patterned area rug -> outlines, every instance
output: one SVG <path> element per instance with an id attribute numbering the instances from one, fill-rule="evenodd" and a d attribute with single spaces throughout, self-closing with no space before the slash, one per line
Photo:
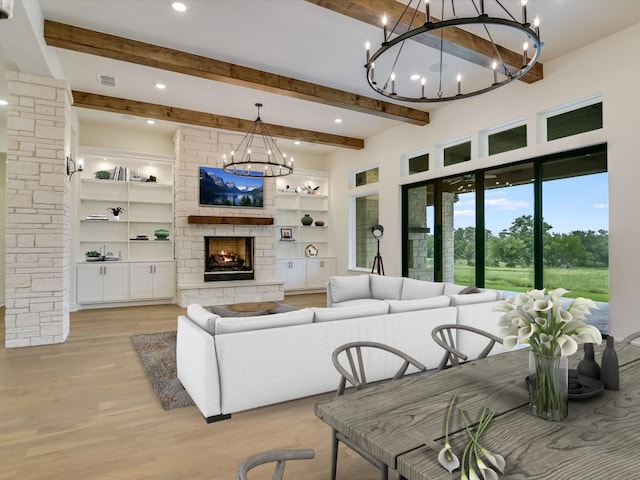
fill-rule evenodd
<path id="1" fill-rule="evenodd" d="M 159 333 L 135 335 L 131 337 L 134 348 L 151 383 L 152 387 L 164 410 L 168 410 L 195 405 L 177 378 L 176 365 L 176 331 Z"/>

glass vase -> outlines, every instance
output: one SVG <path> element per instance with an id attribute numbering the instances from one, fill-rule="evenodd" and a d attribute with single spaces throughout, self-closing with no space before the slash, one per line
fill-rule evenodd
<path id="1" fill-rule="evenodd" d="M 529 358 L 529 403 L 531 411 L 535 416 L 549 420 L 558 421 L 565 419 L 568 413 L 568 361 L 566 356 L 545 355 L 534 351 L 530 351 Z"/>

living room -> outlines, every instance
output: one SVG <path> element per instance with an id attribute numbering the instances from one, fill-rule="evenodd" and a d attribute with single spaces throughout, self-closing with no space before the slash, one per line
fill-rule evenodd
<path id="1" fill-rule="evenodd" d="M 638 68 L 631 60 L 640 35 L 637 19 L 631 26 L 602 37 L 544 63 L 545 79 L 527 86 L 518 82 L 473 98 L 456 101 L 430 112 L 430 123 L 425 126 L 398 124 L 367 136 L 362 150 L 339 148 L 329 153 L 296 154 L 296 168 L 327 172 L 330 186 L 330 240 L 339 275 L 363 273 L 363 269 L 353 269 L 349 244 L 350 212 L 346 206 L 352 197 L 375 191 L 380 196 L 378 222 L 386 229 L 381 247 L 387 276 L 401 276 L 402 257 L 400 188 L 405 185 L 595 145 L 607 145 L 609 188 L 609 242 L 610 332 L 617 338 L 637 330 L 634 295 L 639 283 L 634 273 L 640 265 L 635 246 L 640 229 L 628 204 L 635 196 L 640 169 L 636 160 L 633 119 L 640 111 L 640 104 L 633 95 Z M 109 472 L 109 464 L 124 460 L 118 470 L 122 478 L 142 478 L 153 475 L 160 478 L 201 477 L 231 478 L 239 458 L 268 448 L 267 439 L 276 447 L 315 445 L 319 457 L 314 461 L 326 471 L 330 435 L 311 414 L 313 401 L 297 401 L 235 416 L 231 422 L 207 427 L 194 409 L 175 410 L 167 414 L 158 408 L 130 346 L 129 337 L 135 333 L 173 330 L 180 307 L 167 305 L 71 312 L 68 338 L 62 345 L 2 350 L 3 377 L 7 379 L 7 409 L 2 425 L 11 425 L 3 442 L 25 465 L 36 456 L 38 460 L 31 469 L 9 462 L 6 478 L 57 478 L 64 472 L 82 479 Z M 73 124 L 76 146 L 176 156 L 174 134 L 144 132 L 89 119 Z M 596 96 L 603 103 L 603 128 L 549 142 L 541 139 L 540 115 Z M 473 153 L 471 161 L 407 176 L 400 167 L 403 158 L 425 150 L 436 153 L 440 145 L 461 138 L 470 138 Z M 478 154 L 483 131 L 521 119 L 528 125 L 528 147 L 489 157 Z M 377 165 L 381 183 L 355 188 L 350 182 L 352 174 Z M 203 155 L 189 166 L 195 179 L 197 166 L 220 163 L 222 151 L 210 156 Z M 355 463 L 351 478 L 375 478 L 365 464 Z M 278 436 L 268 431 L 284 413 L 289 426 Z M 18 158 L 8 142 L 2 150 L 14 173 Z M 71 182 L 60 172 L 71 198 L 79 175 L 74 175 Z M 254 96 L 245 101 L 248 112 L 234 116 L 252 119 Z M 307 473 L 301 464 L 297 478 L 326 478 L 321 474 Z M 73 289 L 68 285 L 63 289 L 68 304 L 73 304 Z M 78 451 L 87 449 L 92 462 L 79 461 Z M 194 202 L 187 215 L 201 214 Z M 262 115 L 271 122 L 268 102 Z M 207 127 L 187 126 L 189 130 L 210 131 Z M 206 453 L 199 459 L 188 451 Z M 97 358 L 87 356 L 87 348 L 93 350 Z M 134 429 L 137 421 L 145 426 Z"/>

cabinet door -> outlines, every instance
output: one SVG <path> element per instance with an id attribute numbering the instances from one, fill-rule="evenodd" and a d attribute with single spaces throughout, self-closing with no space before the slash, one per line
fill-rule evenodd
<path id="1" fill-rule="evenodd" d="M 332 258 L 330 259 L 307 259 L 307 289 L 325 289 L 330 277 L 335 274 L 336 268 L 336 260 Z"/>
<path id="2" fill-rule="evenodd" d="M 103 281 L 103 301 L 107 302 L 114 301 L 123 301 L 128 299 L 128 265 L 126 264 L 106 263 L 103 267 L 103 273 L 102 277 Z"/>
<path id="3" fill-rule="evenodd" d="M 154 263 L 132 263 L 130 266 L 130 273 L 129 277 L 130 281 L 130 287 L 129 296 L 131 300 L 136 300 L 149 299 L 153 298 L 153 271 Z"/>
<path id="4" fill-rule="evenodd" d="M 277 274 L 278 278 L 284 281 L 284 290 L 298 290 L 306 288 L 306 263 L 305 259 L 291 259 L 289 260 L 281 260 L 277 262 Z"/>
<path id="5" fill-rule="evenodd" d="M 154 264 L 153 279 L 153 298 L 173 298 L 175 295 L 175 262 L 160 262 Z"/>
<path id="6" fill-rule="evenodd" d="M 77 284 L 76 299 L 77 303 L 96 303 L 102 301 L 102 269 L 103 265 L 101 263 L 98 265 L 93 264 L 77 265 L 76 284 Z"/>

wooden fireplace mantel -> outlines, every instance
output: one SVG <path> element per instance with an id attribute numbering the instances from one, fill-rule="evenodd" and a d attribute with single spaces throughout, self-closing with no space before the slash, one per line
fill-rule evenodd
<path id="1" fill-rule="evenodd" d="M 196 216 L 192 215 L 188 217 L 188 224 L 219 224 L 242 225 L 273 225 L 275 220 L 271 217 L 257 217 L 227 216 Z"/>

